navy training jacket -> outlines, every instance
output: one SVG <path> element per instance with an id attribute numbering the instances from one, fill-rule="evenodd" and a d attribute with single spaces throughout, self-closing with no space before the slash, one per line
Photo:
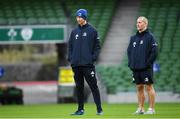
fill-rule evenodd
<path id="1" fill-rule="evenodd" d="M 156 59 L 158 50 L 156 41 L 154 37 L 151 32 L 148 29 L 141 33 L 137 32 L 136 35 L 135 35 L 131 37 L 129 45 L 127 50 L 128 58 L 128 65 L 131 70 L 142 70 L 150 68 L 152 68 L 153 63 L 155 60 Z"/>
<path id="2" fill-rule="evenodd" d="M 100 43 L 97 31 L 91 25 L 87 23 L 86 25 L 82 26 L 78 25 L 74 30 L 72 30 L 69 40 L 68 47 L 68 60 L 71 64 L 71 66 L 92 66 L 97 59 L 100 51 Z"/>

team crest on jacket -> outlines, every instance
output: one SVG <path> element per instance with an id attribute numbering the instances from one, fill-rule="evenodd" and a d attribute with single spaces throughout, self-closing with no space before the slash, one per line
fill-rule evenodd
<path id="1" fill-rule="evenodd" d="M 140 44 L 143 44 L 143 40 L 142 41 L 141 39 Z"/>
<path id="2" fill-rule="evenodd" d="M 136 45 L 136 42 L 133 42 L 133 47 L 137 46 Z"/>
<path id="3" fill-rule="evenodd" d="M 75 39 L 78 39 L 79 35 L 77 33 L 75 36 Z"/>
<path id="4" fill-rule="evenodd" d="M 145 81 L 146 82 L 150 81 L 149 80 L 146 76 Z"/>
<path id="5" fill-rule="evenodd" d="M 151 45 L 155 46 L 159 46 L 158 45 L 157 43 L 155 43 Z"/>
<path id="6" fill-rule="evenodd" d="M 85 32 L 84 31 L 83 36 L 87 36 L 87 33 Z"/>
<path id="7" fill-rule="evenodd" d="M 93 70 L 91 73 L 92 78 L 93 77 L 94 77 L 95 74 Z"/>

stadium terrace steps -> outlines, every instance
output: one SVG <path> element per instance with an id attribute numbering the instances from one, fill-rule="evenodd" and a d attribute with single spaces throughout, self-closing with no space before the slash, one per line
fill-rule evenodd
<path id="1" fill-rule="evenodd" d="M 126 48 L 129 41 L 129 37 L 131 34 L 132 29 L 135 21 L 138 9 L 138 0 L 132 2 L 131 0 L 123 0 L 118 3 L 118 5 L 117 10 L 112 20 L 112 23 L 109 30 L 108 31 L 106 39 L 103 45 L 102 50 L 100 54 L 98 65 L 116 65 L 120 63 L 124 54 L 125 53 L 127 48 Z M 136 3 L 137 4 L 132 4 L 132 3 Z"/>
<path id="2" fill-rule="evenodd" d="M 157 39 L 159 50 L 159 54 L 156 63 L 160 64 L 160 69 L 159 71 L 154 73 L 155 89 L 157 92 L 159 91 L 163 92 L 170 91 L 170 92 L 180 94 L 180 86 L 178 85 L 180 82 L 180 60 L 179 62 L 180 56 L 180 39 L 179 41 L 180 33 L 180 20 L 179 16 L 180 6 L 180 1 L 178 0 L 167 1 L 161 0 L 141 0 L 141 6 L 139 10 L 139 15 L 143 15 L 147 17 L 149 20 L 149 28 L 154 34 L 156 39 Z M 132 88 L 135 86 L 131 84 L 132 78 L 132 74 L 130 70 L 128 69 L 127 64 L 127 57 L 128 56 L 124 55 L 124 58 L 120 65 L 112 66 L 98 66 L 100 67 L 96 69 L 101 75 L 101 79 L 103 80 L 106 85 L 109 92 L 110 93 L 114 93 L 126 91 L 132 91 L 136 90 Z M 136 32 L 136 28 L 134 24 L 134 33 Z"/>

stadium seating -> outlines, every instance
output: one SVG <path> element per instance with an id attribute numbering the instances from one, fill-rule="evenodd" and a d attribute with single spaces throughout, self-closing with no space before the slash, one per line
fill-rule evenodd
<path id="1" fill-rule="evenodd" d="M 180 82 L 180 60 L 179 62 L 180 56 L 180 1 L 178 0 L 170 0 L 172 1 L 166 0 L 141 0 L 141 6 L 139 11 L 139 15 L 142 16 L 146 16 L 149 20 L 149 28 L 154 34 L 157 40 L 159 48 L 159 54 L 158 58 L 156 62 L 160 64 L 160 71 L 154 73 L 155 87 L 156 91 L 171 91 L 176 93 L 180 93 L 180 86 L 178 85 Z M 109 93 L 115 93 L 119 91 L 135 91 L 134 87 L 135 86 L 131 84 L 132 80 L 132 74 L 130 70 L 128 69 L 127 64 L 127 56 L 125 56 L 124 61 L 118 66 L 113 66 L 105 67 L 99 66 L 97 69 L 101 76 L 101 78 L 107 86 Z M 135 33 L 136 29 L 134 29 Z"/>
<path id="2" fill-rule="evenodd" d="M 15 0 L 17 1 L 11 0 L 2 0 L 0 6 L 1 7 L 0 12 L 0 25 L 24 25 L 43 24 L 62 24 L 67 23 L 67 19 L 64 13 L 64 11 L 62 7 L 61 6 L 61 2 L 57 0 L 50 2 L 47 0 L 26 0 L 28 1 L 22 0 Z"/>
<path id="3" fill-rule="evenodd" d="M 88 20 L 99 32 L 101 43 L 103 43 L 104 38 L 110 23 L 112 16 L 113 15 L 116 3 L 117 0 L 106 0 L 106 3 L 102 0 L 89 0 L 91 1 L 86 0 L 82 0 L 74 1 L 70 0 L 62 1 L 54 0 L 50 2 L 48 1 L 50 0 L 15 0 L 17 1 L 11 0 L 2 0 L 0 6 L 1 7 L 0 12 L 0 24 L 1 26 L 10 25 L 34 25 L 39 24 L 37 25 L 52 24 L 65 24 L 69 21 L 66 19 L 69 19 L 67 15 L 65 14 L 70 14 L 71 18 L 70 19 L 74 24 L 75 26 L 75 14 L 78 9 L 83 8 L 88 10 Z"/>
<path id="4" fill-rule="evenodd" d="M 74 20 L 74 24 L 76 23 L 75 18 L 75 14 L 78 9 L 83 8 L 88 10 L 88 19 L 89 23 L 93 25 L 98 31 L 100 36 L 101 42 L 102 44 L 104 39 L 108 28 L 113 14 L 115 9 L 116 1 L 118 0 L 106 0 L 106 2 L 105 2 L 102 0 L 77 0 L 79 1 L 66 0 L 66 4 L 71 14 L 71 18 L 73 22 Z"/>
<path id="5" fill-rule="evenodd" d="M 88 10 L 88 19 L 89 23 L 93 25 L 98 31 L 101 38 L 101 42 L 102 44 L 104 39 L 115 9 L 117 0 L 77 0 L 64 0 L 67 10 L 66 12 L 63 7 L 61 1 L 57 0 L 52 0 L 50 3 L 49 0 L 1 0 L 0 9 L 0 26 L 15 25 L 31 25 L 42 24 L 40 25 L 49 24 L 66 24 L 69 18 L 75 24 L 75 12 L 80 8 L 84 8 Z M 159 50 L 159 55 L 157 61 L 160 65 L 160 71 L 155 74 L 155 86 L 156 90 L 161 91 L 171 91 L 180 93 L 180 86 L 176 85 L 180 83 L 180 45 L 180 0 L 141 0 L 141 5 L 139 11 L 139 15 L 147 16 L 149 20 L 149 29 L 154 33 L 156 38 L 158 42 Z M 127 58 L 125 54 L 123 63 L 116 66 L 111 66 L 107 67 L 103 66 L 98 66 L 97 71 L 100 75 L 106 86 L 109 93 L 115 93 L 118 91 L 135 91 L 134 87 L 135 86 L 131 84 L 132 80 L 131 72 L 127 66 Z M 70 18 L 67 17 L 68 12 L 70 14 Z M 134 30 L 135 33 L 135 27 Z"/>

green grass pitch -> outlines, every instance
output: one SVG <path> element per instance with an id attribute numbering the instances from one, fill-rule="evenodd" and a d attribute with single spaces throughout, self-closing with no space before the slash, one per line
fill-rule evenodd
<path id="1" fill-rule="evenodd" d="M 155 119 L 162 118 L 180 118 L 180 103 L 157 103 L 156 106 L 156 114 L 154 115 L 134 115 L 132 114 L 136 109 L 137 104 L 131 103 L 133 104 L 103 104 L 104 114 L 100 116 L 96 115 L 96 109 L 94 104 L 85 104 L 85 115 L 81 116 L 71 116 L 70 114 L 74 112 L 76 109 L 76 104 L 53 104 L 25 105 L 8 105 L 4 106 L 0 105 L 0 117 L 1 119 L 8 118 L 35 118 L 60 118 L 58 119 L 64 118 L 68 119 L 69 118 L 80 119 L 78 118 L 86 119 L 90 119 L 91 118 L 96 119 L 107 118 L 111 119 L 116 118 L 118 119 L 123 118 L 151 118 Z M 146 104 L 146 108 L 147 110 L 147 106 Z"/>

